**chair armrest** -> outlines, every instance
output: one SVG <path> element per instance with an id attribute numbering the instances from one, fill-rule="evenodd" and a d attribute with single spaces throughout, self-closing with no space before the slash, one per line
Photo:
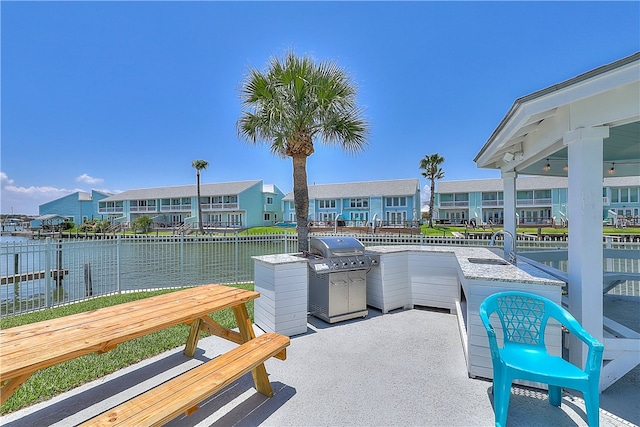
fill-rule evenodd
<path id="1" fill-rule="evenodd" d="M 552 317 L 558 321 L 572 334 L 585 343 L 588 347 L 588 352 L 585 364 L 584 371 L 588 373 L 599 372 L 601 368 L 604 345 L 588 333 L 569 312 L 561 308 L 559 311 L 553 313 Z"/>
<path id="2" fill-rule="evenodd" d="M 492 358 L 499 358 L 499 349 L 498 345 L 495 331 L 489 320 L 489 316 L 484 308 L 485 307 L 481 307 L 479 311 L 479 315 L 483 324 L 486 330 L 488 337 L 489 345 Z"/>

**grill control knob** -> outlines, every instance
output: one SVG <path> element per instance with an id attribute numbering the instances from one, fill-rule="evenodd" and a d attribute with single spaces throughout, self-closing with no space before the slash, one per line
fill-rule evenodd
<path id="1" fill-rule="evenodd" d="M 352 266 L 355 266 L 356 264 L 355 260 L 354 262 L 353 260 L 351 263 Z"/>
<path id="2" fill-rule="evenodd" d="M 364 260 L 360 260 L 359 263 L 360 265 L 364 265 L 365 263 L 365 261 Z"/>

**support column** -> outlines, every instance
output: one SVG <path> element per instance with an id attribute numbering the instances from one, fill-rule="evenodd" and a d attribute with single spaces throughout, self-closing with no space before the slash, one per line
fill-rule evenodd
<path id="1" fill-rule="evenodd" d="M 567 211 L 569 234 L 568 263 L 568 284 L 569 310 L 582 326 L 595 338 L 603 343 L 603 258 L 602 217 L 603 203 L 602 199 L 603 177 L 603 139 L 609 137 L 609 128 L 604 126 L 573 130 L 564 135 L 563 142 L 568 148 L 568 196 Z M 588 349 L 572 336 L 570 343 L 570 361 L 583 367 Z"/>
<path id="2" fill-rule="evenodd" d="M 504 229 L 512 234 L 515 238 L 517 233 L 516 210 L 516 183 L 517 173 L 513 171 L 502 172 L 501 176 L 503 180 L 503 192 L 504 202 L 503 206 L 504 218 Z M 515 247 L 516 242 L 512 242 L 510 235 L 504 234 L 504 258 L 508 260 L 512 245 Z"/>

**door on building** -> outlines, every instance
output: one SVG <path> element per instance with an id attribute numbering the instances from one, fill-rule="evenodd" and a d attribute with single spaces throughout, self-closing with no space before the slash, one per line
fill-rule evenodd
<path id="1" fill-rule="evenodd" d="M 228 225 L 231 227 L 241 227 L 242 225 L 242 214 L 238 213 L 232 213 L 228 214 Z"/>

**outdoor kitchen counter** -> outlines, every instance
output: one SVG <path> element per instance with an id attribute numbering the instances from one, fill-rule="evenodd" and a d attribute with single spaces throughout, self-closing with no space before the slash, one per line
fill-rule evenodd
<path id="1" fill-rule="evenodd" d="M 471 263 L 469 259 L 477 258 L 484 259 L 502 260 L 502 258 L 486 248 L 472 247 L 428 246 L 398 245 L 400 246 L 371 246 L 366 248 L 368 252 L 381 255 L 390 254 L 412 253 L 423 254 L 454 254 L 463 278 L 467 280 L 475 280 L 518 283 L 541 285 L 561 286 L 565 283 L 553 278 L 540 270 L 534 269 L 525 264 L 517 267 L 511 264 L 503 265 Z"/>
<path id="2" fill-rule="evenodd" d="M 369 272 L 367 280 L 367 303 L 385 313 L 395 309 L 408 309 L 418 306 L 441 308 L 457 314 L 463 349 L 466 357 L 468 374 L 472 376 L 492 378 L 491 360 L 486 333 L 479 317 L 479 307 L 483 300 L 490 295 L 507 290 L 526 291 L 546 297 L 557 303 L 561 302 L 563 282 L 555 279 L 521 261 L 517 267 L 508 263 L 500 264 L 505 261 L 489 249 L 479 247 L 426 246 L 383 246 L 367 247 L 367 252 L 380 255 L 380 267 Z M 557 355 L 562 354 L 560 327 L 553 330 L 547 329 L 547 341 L 551 353 Z"/>
<path id="3" fill-rule="evenodd" d="M 273 265 L 278 265 L 292 263 L 307 263 L 307 258 L 302 257 L 300 253 L 294 254 L 278 254 L 257 256 L 253 256 L 252 259 L 259 261 L 266 264 Z"/>

